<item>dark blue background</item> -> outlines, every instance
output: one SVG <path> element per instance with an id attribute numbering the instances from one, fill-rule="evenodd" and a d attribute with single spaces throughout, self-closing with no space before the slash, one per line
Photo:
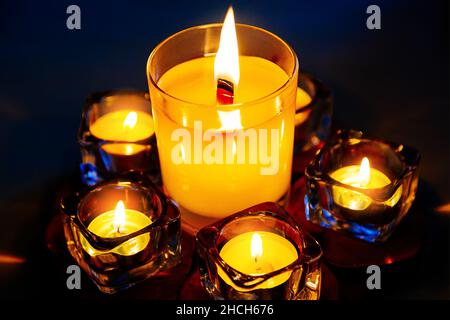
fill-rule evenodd
<path id="1" fill-rule="evenodd" d="M 208 1 L 21 1 L 1 1 L 0 6 L 0 216 L 0 251 L 27 256 L 35 227 L 42 221 L 42 210 L 50 197 L 47 187 L 76 168 L 80 158 L 76 140 L 76 134 L 85 97 L 89 92 L 117 88 L 134 88 L 147 90 L 145 68 L 148 55 L 156 45 L 170 35 L 189 26 L 222 21 L 229 3 Z M 233 3 L 237 22 L 260 26 L 277 34 L 287 41 L 298 54 L 301 68 L 318 77 L 333 89 L 335 96 L 334 127 L 361 129 L 373 135 L 414 146 L 422 153 L 421 185 L 425 190 L 430 209 L 450 201 L 449 193 L 449 100 L 448 1 L 350 1 L 306 1 L 237 1 Z M 448 297 L 448 272 L 428 286 L 424 285 L 410 295 L 416 297 Z M 366 7 L 371 4 L 379 4 L 382 14 L 382 30 L 371 31 L 366 28 Z M 74 32 L 66 28 L 66 9 L 72 3 L 81 7 L 82 29 Z M 427 227 L 434 232 L 448 232 L 447 220 L 439 217 Z M 14 286 L 13 278 L 0 273 L 0 279 Z M 443 234 L 436 241 L 448 241 L 448 234 Z M 435 243 L 437 256 L 441 246 Z M 446 260 L 448 266 L 448 242 Z"/>

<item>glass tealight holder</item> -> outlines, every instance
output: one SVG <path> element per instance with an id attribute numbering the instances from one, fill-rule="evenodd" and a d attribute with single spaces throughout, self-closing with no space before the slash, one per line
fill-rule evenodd
<path id="1" fill-rule="evenodd" d="M 418 182 L 418 168 L 420 157 L 419 153 L 412 148 L 402 144 L 393 143 L 369 137 L 358 131 L 338 131 L 335 137 L 324 146 L 306 169 L 307 187 L 307 193 L 305 197 L 305 210 L 306 218 L 312 222 L 326 228 L 345 232 L 360 239 L 370 242 L 381 242 L 386 241 L 409 210 L 415 198 Z"/>
<path id="2" fill-rule="evenodd" d="M 330 131 L 333 107 L 333 100 L 331 90 L 319 80 L 306 73 L 299 73 L 296 103 L 295 126 L 294 149 L 294 155 L 305 152 L 313 148 L 320 148 L 328 137 Z"/>
<path id="3" fill-rule="evenodd" d="M 157 177 L 159 170 L 159 163 L 150 100 L 148 94 L 144 92 L 129 90 L 117 90 L 94 93 L 88 96 L 83 110 L 81 122 L 78 134 L 78 141 L 81 151 L 82 162 L 80 166 L 82 181 L 88 185 L 93 185 L 99 182 L 127 172 L 134 171 L 146 172 L 151 175 Z"/>
<path id="4" fill-rule="evenodd" d="M 158 190 L 146 176 L 134 173 L 124 178 L 106 181 L 60 200 L 64 219 L 64 232 L 69 252 L 78 264 L 88 275 L 103 293 L 113 293 L 127 288 L 144 279 L 157 276 L 181 262 L 180 221 L 180 215 L 176 206 Z"/>
<path id="5" fill-rule="evenodd" d="M 197 249 L 200 259 L 199 263 L 201 283 L 213 299 L 220 300 L 315 300 L 320 298 L 321 280 L 321 270 L 320 259 L 322 255 L 321 247 L 316 240 L 299 228 L 285 210 L 276 203 L 268 202 L 257 205 L 235 214 L 202 229 L 197 234 Z"/>

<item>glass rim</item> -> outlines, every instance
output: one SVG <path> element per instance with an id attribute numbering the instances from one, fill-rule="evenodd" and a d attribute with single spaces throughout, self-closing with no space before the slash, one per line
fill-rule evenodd
<path id="1" fill-rule="evenodd" d="M 290 45 L 278 36 L 273 33 L 262 28 L 246 24 L 236 23 L 236 28 L 245 28 L 255 30 L 268 35 L 279 41 L 282 45 L 286 47 L 294 61 L 294 68 L 289 72 L 287 81 L 274 91 L 262 97 L 244 102 L 222 105 L 215 105 L 218 110 L 223 109 L 229 111 L 230 109 L 237 108 L 242 109 L 253 105 L 262 103 L 278 95 L 278 93 L 283 91 L 291 82 L 294 76 L 299 70 L 299 64 L 297 55 Z M 168 93 L 164 90 L 160 88 L 152 75 L 149 71 L 151 63 L 153 60 L 156 53 L 161 48 L 167 43 L 177 37 L 186 33 L 195 31 L 196 30 L 222 27 L 224 23 L 213 23 L 209 24 L 205 24 L 187 28 L 173 34 L 158 44 L 151 52 L 147 61 L 146 69 L 149 80 L 152 84 L 162 95 L 180 103 L 189 104 L 189 105 L 204 108 L 211 108 L 211 105 L 198 103 L 181 99 L 174 96 Z"/>

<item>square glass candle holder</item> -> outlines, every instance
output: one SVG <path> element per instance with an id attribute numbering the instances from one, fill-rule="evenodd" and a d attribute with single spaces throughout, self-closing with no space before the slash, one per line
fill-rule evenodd
<path id="1" fill-rule="evenodd" d="M 132 171 L 141 171 L 154 175 L 159 172 L 158 155 L 156 148 L 156 140 L 154 132 L 153 120 L 150 101 L 147 93 L 129 90 L 118 90 L 94 93 L 88 97 L 83 111 L 81 123 L 78 134 L 78 142 L 81 150 L 82 162 L 80 167 L 83 182 L 88 185 L 93 185 L 103 180 L 111 178 L 118 174 L 122 174 Z"/>
<path id="2" fill-rule="evenodd" d="M 296 154 L 307 151 L 312 148 L 321 147 L 323 143 L 328 137 L 330 131 L 333 107 L 333 101 L 330 89 L 319 80 L 306 73 L 300 73 L 299 76 L 296 103 L 295 125 L 294 152 Z"/>
<path id="3" fill-rule="evenodd" d="M 322 253 L 320 246 L 315 239 L 301 230 L 289 216 L 285 210 L 276 203 L 267 202 L 257 205 L 228 217 L 202 229 L 197 234 L 197 248 L 200 259 L 200 276 L 202 284 L 206 290 L 214 299 L 276 300 L 319 300 L 321 284 L 321 271 L 320 260 Z"/>
<path id="4" fill-rule="evenodd" d="M 113 293 L 128 288 L 137 282 L 153 276 L 176 265 L 181 262 L 180 221 L 180 214 L 175 205 L 167 198 L 143 175 L 130 174 L 131 177 L 117 179 L 103 182 L 82 192 L 74 194 L 61 200 L 61 208 L 64 214 L 64 232 L 69 252 L 79 265 L 89 276 L 101 291 L 107 293 Z"/>
<path id="5" fill-rule="evenodd" d="M 405 145 L 388 142 L 368 137 L 361 132 L 355 131 L 339 131 L 333 139 L 323 147 L 306 169 L 307 187 L 307 194 L 305 198 L 305 210 L 306 218 L 314 223 L 330 229 L 346 231 L 351 235 L 369 242 L 383 242 L 388 238 L 409 210 L 414 200 L 418 183 L 418 168 L 420 156 L 416 150 Z"/>

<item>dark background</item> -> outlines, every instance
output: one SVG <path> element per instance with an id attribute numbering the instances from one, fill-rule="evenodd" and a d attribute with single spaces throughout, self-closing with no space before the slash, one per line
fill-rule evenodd
<path id="1" fill-rule="evenodd" d="M 85 97 L 89 92 L 118 88 L 132 88 L 147 90 L 145 68 L 148 55 L 156 45 L 170 35 L 189 26 L 222 21 L 229 3 L 206 1 L 31 1 L 0 1 L 0 255 L 15 255 L 26 261 L 19 264 L 0 263 L 0 297 L 54 296 L 51 275 L 47 271 L 43 231 L 51 213 L 50 208 L 58 193 L 56 186 L 76 171 L 80 158 L 76 140 L 76 134 Z M 334 127 L 360 129 L 372 135 L 413 146 L 422 153 L 421 176 L 419 195 L 421 203 L 425 203 L 424 246 L 415 264 L 416 268 L 408 274 L 410 284 L 395 289 L 380 297 L 392 298 L 449 299 L 449 211 L 440 214 L 434 209 L 450 202 L 449 181 L 449 30 L 447 1 L 307 1 L 233 1 L 237 22 L 260 26 L 277 34 L 288 42 L 298 54 L 301 69 L 313 74 L 333 89 L 335 98 Z M 374 3 L 381 7 L 382 29 L 373 31 L 366 29 L 366 7 Z M 75 3 L 81 7 L 81 30 L 67 30 L 66 25 L 66 7 Z"/>

